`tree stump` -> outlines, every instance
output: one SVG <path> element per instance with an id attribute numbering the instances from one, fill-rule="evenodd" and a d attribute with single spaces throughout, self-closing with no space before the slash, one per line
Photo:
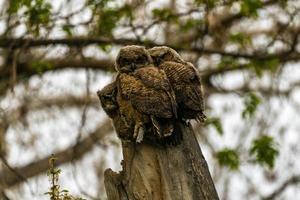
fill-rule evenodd
<path id="1" fill-rule="evenodd" d="M 192 128 L 190 124 L 181 123 L 180 127 L 183 133 L 183 139 L 181 143 L 175 146 L 165 146 L 154 144 L 150 142 L 143 142 L 139 144 L 127 141 L 122 141 L 123 157 L 122 165 L 123 169 L 121 172 L 117 173 L 108 168 L 105 172 L 105 184 L 108 200 L 196 200 L 215 200 L 219 199 L 206 162 L 195 136 Z"/>

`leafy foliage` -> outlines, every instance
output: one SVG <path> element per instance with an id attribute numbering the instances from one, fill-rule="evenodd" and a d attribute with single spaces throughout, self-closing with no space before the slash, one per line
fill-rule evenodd
<path id="1" fill-rule="evenodd" d="M 278 59 L 276 58 L 272 58 L 274 59 L 258 60 L 251 60 L 250 65 L 250 67 L 252 67 L 257 75 L 260 77 L 261 77 L 264 71 L 273 72 L 275 72 L 277 69 L 280 63 Z"/>
<path id="2" fill-rule="evenodd" d="M 264 135 L 254 140 L 251 147 L 250 152 L 250 154 L 255 156 L 257 162 L 270 168 L 273 168 L 274 166 L 275 160 L 278 155 L 279 155 L 279 151 L 277 146 L 273 138 L 269 136 Z"/>
<path id="3" fill-rule="evenodd" d="M 230 41 L 234 43 L 238 44 L 242 46 L 247 46 L 251 45 L 252 41 L 251 42 L 251 37 L 248 36 L 242 33 L 238 32 L 238 33 L 231 34 L 229 38 Z"/>
<path id="4" fill-rule="evenodd" d="M 224 56 L 218 65 L 218 68 L 220 68 L 233 67 L 231 68 L 238 67 L 239 65 L 239 64 L 237 60 L 232 58 L 233 57 L 228 57 Z"/>
<path id="5" fill-rule="evenodd" d="M 24 6 L 29 7 L 30 5 L 31 0 L 11 0 L 9 6 L 8 12 L 12 14 L 18 12 L 18 10 Z"/>
<path id="6" fill-rule="evenodd" d="M 257 16 L 257 10 L 262 7 L 262 3 L 261 0 L 243 0 L 241 3 L 241 11 L 244 15 L 249 16 Z"/>
<path id="7" fill-rule="evenodd" d="M 180 31 L 185 32 L 189 31 L 190 30 L 194 29 L 201 26 L 202 24 L 203 26 L 203 21 L 199 19 L 189 19 L 187 20 L 183 23 L 180 25 Z"/>
<path id="8" fill-rule="evenodd" d="M 172 21 L 176 21 L 178 20 L 178 16 L 173 13 L 173 10 L 165 8 L 161 9 L 153 9 L 152 11 L 154 18 L 161 20 L 170 22 Z"/>
<path id="9" fill-rule="evenodd" d="M 52 8 L 51 4 L 46 2 L 43 0 L 32 0 L 34 1 L 24 0 L 19 1 L 17 0 L 12 0 L 10 4 L 10 6 L 8 10 L 11 14 L 16 13 L 22 8 L 25 8 L 24 15 L 27 25 L 28 29 L 34 31 L 35 35 L 39 35 L 41 25 L 42 26 L 46 26 L 50 22 L 51 14 L 51 8 Z"/>
<path id="10" fill-rule="evenodd" d="M 226 148 L 222 150 L 217 152 L 216 156 L 218 161 L 221 166 L 224 166 L 228 167 L 232 170 L 237 170 L 240 164 L 239 156 L 237 152 L 233 149 Z"/>
<path id="11" fill-rule="evenodd" d="M 49 69 L 51 69 L 51 65 L 47 62 L 43 61 L 33 61 L 30 66 L 33 70 L 39 73 L 41 73 Z"/>
<path id="12" fill-rule="evenodd" d="M 205 124 L 206 126 L 211 125 L 215 128 L 217 132 L 221 135 L 223 134 L 223 129 L 222 124 L 220 118 L 208 118 L 205 122 Z"/>
<path id="13" fill-rule="evenodd" d="M 214 7 L 219 1 L 220 0 L 195 0 L 195 3 L 198 5 L 203 5 L 203 4 L 208 6 L 210 8 Z"/>
<path id="14" fill-rule="evenodd" d="M 48 171 L 48 175 L 51 187 L 50 187 L 48 192 L 44 193 L 47 195 L 49 195 L 50 199 L 51 200 L 85 200 L 81 198 L 78 198 L 74 197 L 68 193 L 70 192 L 66 189 L 60 190 L 60 185 L 58 184 L 59 180 L 59 176 L 62 170 L 55 168 L 55 164 L 56 158 L 52 156 L 49 160 L 50 168 Z"/>
<path id="15" fill-rule="evenodd" d="M 71 37 L 73 35 L 72 30 L 72 26 L 67 24 L 62 26 L 62 30 L 67 34 L 67 36 Z"/>
<path id="16" fill-rule="evenodd" d="M 261 102 L 260 98 L 254 93 L 250 92 L 251 93 L 246 94 L 245 101 L 244 103 L 245 107 L 242 113 L 242 117 L 245 119 L 246 118 L 251 118 L 255 113 L 258 106 Z"/>
<path id="17" fill-rule="evenodd" d="M 119 8 L 114 8 L 106 7 L 102 8 L 100 14 L 99 13 L 98 30 L 98 34 L 102 36 L 112 36 L 113 30 L 117 27 L 118 23 L 122 18 L 122 17 L 126 16 L 130 18 L 132 18 L 132 11 L 130 6 L 126 5 L 123 6 Z"/>

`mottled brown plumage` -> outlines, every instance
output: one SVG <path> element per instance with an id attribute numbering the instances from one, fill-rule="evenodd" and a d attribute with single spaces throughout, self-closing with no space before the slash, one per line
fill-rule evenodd
<path id="1" fill-rule="evenodd" d="M 176 95 L 176 99 L 178 106 L 178 114 L 180 118 L 187 119 L 196 119 L 200 121 L 204 121 L 206 117 L 203 112 L 204 110 L 204 103 L 202 90 L 201 86 L 200 77 L 195 67 L 190 63 L 183 60 L 176 51 L 168 47 L 163 46 L 161 47 L 155 47 L 149 50 L 148 50 L 157 67 L 165 72 L 174 90 Z"/>
<path id="2" fill-rule="evenodd" d="M 101 90 L 97 92 L 99 98 L 103 109 L 105 112 L 113 121 L 114 126 L 119 138 L 123 139 L 124 140 L 132 140 L 133 138 L 134 124 L 134 120 L 128 117 L 125 120 L 125 116 L 122 116 L 120 110 L 125 108 L 122 108 L 123 104 L 120 106 L 118 102 L 118 95 L 117 86 L 116 82 L 112 82 L 106 86 Z M 129 117 L 131 113 L 127 113 Z"/>
<path id="3" fill-rule="evenodd" d="M 151 58 L 144 47 L 136 46 L 126 46 L 120 50 L 117 60 L 117 69 L 119 73 L 117 77 L 118 91 L 120 91 L 120 95 L 118 99 L 119 105 L 121 101 L 125 109 L 121 113 L 127 113 L 126 107 L 132 106 L 136 112 L 133 115 L 136 121 L 135 128 L 135 135 L 140 135 L 138 132 L 144 129 L 144 124 L 151 122 L 158 137 L 163 138 L 171 135 L 174 128 L 171 119 L 175 119 L 177 115 L 175 94 L 171 87 L 168 79 L 164 71 L 153 66 Z"/>
<path id="4" fill-rule="evenodd" d="M 115 117 L 118 113 L 118 108 L 119 108 L 116 97 L 117 97 L 117 89 L 116 84 L 117 83 L 113 82 L 104 87 L 104 88 L 96 92 L 100 100 L 101 105 L 103 109 L 110 118 L 111 118 Z"/>

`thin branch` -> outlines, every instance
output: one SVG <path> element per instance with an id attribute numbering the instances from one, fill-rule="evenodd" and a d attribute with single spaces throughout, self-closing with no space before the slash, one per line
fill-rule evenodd
<path id="1" fill-rule="evenodd" d="M 95 44 L 104 45 L 108 44 L 123 45 L 131 45 L 136 44 L 143 45 L 148 47 L 159 46 L 168 46 L 175 49 L 174 50 L 191 52 L 203 54 L 218 54 L 223 56 L 227 56 L 237 58 L 243 58 L 261 60 L 265 60 L 272 59 L 276 58 L 283 61 L 292 60 L 300 60 L 300 54 L 293 55 L 290 51 L 271 54 L 259 52 L 255 53 L 230 52 L 217 49 L 206 48 L 192 47 L 175 46 L 170 44 L 161 43 L 157 43 L 149 41 L 140 41 L 133 39 L 121 39 L 99 38 L 95 38 L 73 37 L 75 38 L 53 39 L 29 39 L 7 38 L 0 38 L 0 48 L 6 48 L 11 47 L 12 49 L 24 47 L 25 44 L 27 48 L 28 47 L 36 47 L 52 45 L 65 45 L 79 47 Z"/>
<path id="2" fill-rule="evenodd" d="M 286 188 L 292 185 L 298 184 L 300 181 L 300 175 L 296 175 L 291 177 L 287 180 L 272 193 L 269 195 L 263 198 L 263 200 L 270 200 L 274 199 L 280 195 L 280 194 L 284 192 Z"/>
<path id="3" fill-rule="evenodd" d="M 0 154 L 0 158 L 5 167 L 13 173 L 14 175 L 15 176 L 23 182 L 27 182 L 27 178 L 25 177 L 10 165 L 2 154 Z M 1 184 L 2 184 L 2 180 L 0 183 Z"/>
<path id="4" fill-rule="evenodd" d="M 77 144 L 76 149 L 76 154 L 74 158 L 73 152 L 74 146 L 69 147 L 61 151 L 54 153 L 55 157 L 58 159 L 56 164 L 61 165 L 72 161 L 72 159 L 77 160 L 81 159 L 85 155 L 92 150 L 96 143 L 103 138 L 113 131 L 113 128 L 109 120 L 105 120 L 95 131 L 91 133 L 85 138 Z M 25 166 L 21 167 L 14 167 L 13 169 L 27 179 L 38 175 L 47 171 L 49 167 L 49 161 L 51 154 L 42 159 L 33 162 Z M 0 188 L 8 188 L 16 185 L 21 183 L 25 180 L 22 179 L 10 170 L 8 169 L 3 169 L 0 173 Z"/>

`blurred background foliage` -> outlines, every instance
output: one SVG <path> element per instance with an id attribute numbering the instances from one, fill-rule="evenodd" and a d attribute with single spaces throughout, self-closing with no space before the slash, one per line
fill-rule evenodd
<path id="1" fill-rule="evenodd" d="M 299 160 L 300 100 L 300 63 L 300 2 L 296 0 L 182 0 L 151 1 L 143 0 L 10 0 L 0 0 L 0 159 L 0 199 L 46 199 L 48 159 L 54 154 L 65 175 L 60 176 L 64 188 L 66 187 L 73 193 L 88 199 L 105 199 L 105 192 L 103 186 L 103 170 L 108 167 L 120 169 L 121 152 L 119 142 L 109 121 L 101 109 L 95 92 L 115 78 L 114 59 L 120 47 L 131 44 L 139 44 L 147 47 L 166 45 L 176 49 L 184 59 L 191 62 L 199 69 L 205 93 L 207 121 L 204 125 L 192 122 L 221 199 L 300 199 L 300 190 L 297 186 L 300 180 Z"/>

